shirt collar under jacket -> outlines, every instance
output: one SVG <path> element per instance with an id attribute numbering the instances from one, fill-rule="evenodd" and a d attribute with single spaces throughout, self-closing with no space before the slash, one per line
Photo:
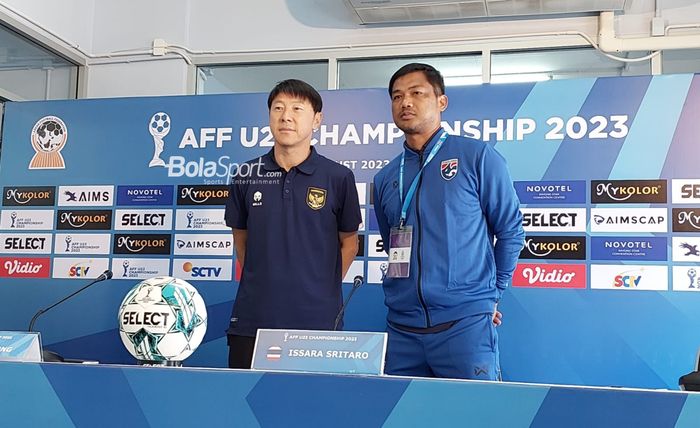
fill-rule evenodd
<path id="1" fill-rule="evenodd" d="M 307 175 L 312 175 L 316 169 L 318 164 L 319 156 L 314 147 L 311 147 L 309 156 L 300 164 L 295 167 L 300 172 Z M 262 157 L 263 164 L 263 168 L 268 171 L 276 171 L 282 169 L 276 162 L 274 158 L 274 147 Z"/>
<path id="2" fill-rule="evenodd" d="M 439 136 L 443 133 L 443 128 L 439 127 L 435 132 L 429 139 L 427 144 L 425 144 L 421 150 L 417 151 L 413 149 L 408 145 L 406 141 L 404 141 L 404 146 L 407 156 L 417 156 L 421 154 L 421 153 L 426 154 L 430 152 L 439 139 Z"/>

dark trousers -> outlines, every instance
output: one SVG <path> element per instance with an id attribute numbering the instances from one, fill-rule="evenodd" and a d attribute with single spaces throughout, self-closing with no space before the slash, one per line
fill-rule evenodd
<path id="1" fill-rule="evenodd" d="M 229 348 L 229 355 L 228 362 L 229 368 L 242 369 L 251 369 L 252 360 L 255 342 L 255 337 L 251 337 L 234 335 L 227 335 L 227 341 Z"/>

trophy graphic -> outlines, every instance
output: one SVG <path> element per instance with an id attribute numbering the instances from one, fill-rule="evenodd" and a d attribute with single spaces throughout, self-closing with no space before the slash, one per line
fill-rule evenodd
<path id="1" fill-rule="evenodd" d="M 385 278 L 388 270 L 388 263 L 386 262 L 382 262 L 380 265 L 380 270 L 382 274 L 381 276 L 381 280 L 384 281 Z"/>
<path id="2" fill-rule="evenodd" d="M 15 228 L 16 226 L 17 213 L 13 211 L 11 214 L 11 228 Z"/>
<path id="3" fill-rule="evenodd" d="M 66 125 L 60 118 L 53 116 L 45 116 L 37 121 L 32 130 L 31 135 L 31 143 L 32 147 L 36 153 L 32 158 L 29 165 L 29 169 L 65 169 L 65 162 L 60 152 L 64 147 L 66 143 L 68 134 Z"/>
<path id="4" fill-rule="evenodd" d="M 154 154 L 152 159 L 149 164 L 149 167 L 165 166 L 165 162 L 160 157 L 164 149 L 164 143 L 163 139 L 170 131 L 171 122 L 167 113 L 159 112 L 152 116 L 149 125 L 149 131 L 153 137 L 154 145 Z"/>
<path id="5" fill-rule="evenodd" d="M 124 260 L 122 264 L 123 268 L 123 273 L 122 277 L 127 277 L 128 267 L 129 269 L 129 264 L 130 264 L 128 260 Z"/>
<path id="6" fill-rule="evenodd" d="M 187 215 L 187 222 L 188 220 L 187 228 L 192 228 L 192 222 L 194 215 L 195 214 L 191 211 L 188 211 L 186 217 Z"/>
<path id="7" fill-rule="evenodd" d="M 697 275 L 697 273 L 695 269 L 694 268 L 690 268 L 687 272 L 687 274 L 689 278 L 690 281 L 689 288 L 696 288 L 694 284 L 695 283 L 695 279 Z"/>
<path id="8" fill-rule="evenodd" d="M 67 236 L 65 237 L 66 247 L 65 252 L 70 252 L 70 245 L 72 241 L 72 237 L 71 236 Z"/>

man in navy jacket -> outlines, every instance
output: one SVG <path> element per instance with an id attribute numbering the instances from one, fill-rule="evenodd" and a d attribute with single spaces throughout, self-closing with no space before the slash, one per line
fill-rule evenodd
<path id="1" fill-rule="evenodd" d="M 374 190 L 375 209 L 385 249 L 390 254 L 388 274 L 383 283 L 388 314 L 389 339 L 386 366 L 387 374 L 497 380 L 500 375 L 496 327 L 501 321 L 497 306 L 504 290 L 510 282 L 524 238 L 519 204 L 504 158 L 490 146 L 480 141 L 447 134 L 441 127 L 441 115 L 448 103 L 441 74 L 430 65 L 414 63 L 400 68 L 391 78 L 389 87 L 394 122 L 405 133 L 404 151 L 376 175 Z"/>

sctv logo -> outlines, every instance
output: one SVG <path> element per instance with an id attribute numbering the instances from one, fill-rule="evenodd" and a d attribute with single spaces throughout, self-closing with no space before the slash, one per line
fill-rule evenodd
<path id="1" fill-rule="evenodd" d="M 184 272 L 190 273 L 193 278 L 217 278 L 221 275 L 222 271 L 222 267 L 206 266 L 197 266 L 190 262 L 185 262 L 182 267 Z"/>

